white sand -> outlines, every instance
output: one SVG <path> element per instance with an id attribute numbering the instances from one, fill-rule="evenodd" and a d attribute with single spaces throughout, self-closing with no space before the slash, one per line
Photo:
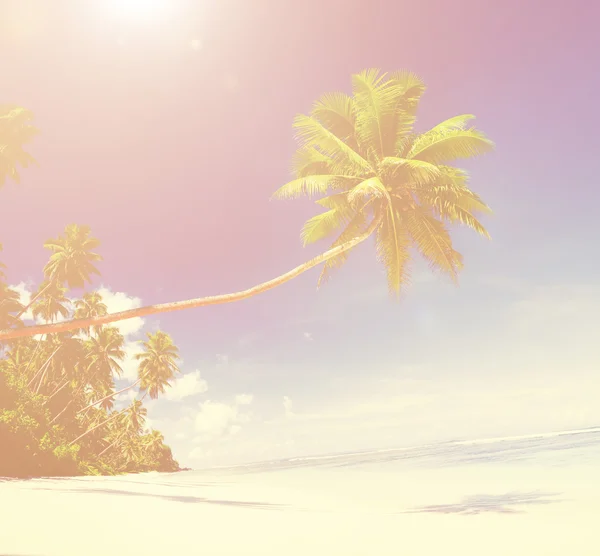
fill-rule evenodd
<path id="1" fill-rule="evenodd" d="M 225 555 L 332 556 L 426 555 L 495 556 L 599 556 L 600 544 L 597 527 L 600 516 L 600 472 L 592 466 L 553 468 L 513 466 L 468 466 L 459 468 L 410 471 L 379 472 L 367 469 L 300 469 L 268 473 L 222 476 L 194 474 L 150 475 L 109 478 L 0 482 L 0 555 L 47 556 Z M 416 506 L 460 503 L 466 495 L 493 495 L 533 491 L 554 492 L 559 502 L 542 505 L 512 506 L 523 513 L 482 512 L 476 515 L 402 512 Z M 214 501 L 255 502 L 284 505 L 266 509 L 222 504 Z M 172 501 L 167 496 L 190 497 Z"/>

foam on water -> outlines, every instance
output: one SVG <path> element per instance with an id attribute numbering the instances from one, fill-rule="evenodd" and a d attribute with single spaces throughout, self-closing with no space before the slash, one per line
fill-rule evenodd
<path id="1" fill-rule="evenodd" d="M 244 473 L 263 472 L 304 467 L 357 467 L 391 465 L 403 465 L 411 467 L 433 467 L 459 465 L 474 463 L 503 463 L 518 462 L 522 464 L 542 462 L 546 465 L 562 465 L 574 461 L 578 463 L 600 461 L 600 426 L 591 428 L 501 437 L 460 440 L 401 448 L 390 448 L 366 451 L 296 457 L 276 460 L 257 462 L 242 465 L 218 467 L 202 470 L 202 472 L 223 473 Z"/>

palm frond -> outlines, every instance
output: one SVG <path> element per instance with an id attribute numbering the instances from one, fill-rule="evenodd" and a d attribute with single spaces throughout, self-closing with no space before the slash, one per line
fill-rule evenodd
<path id="1" fill-rule="evenodd" d="M 338 229 L 345 225 L 351 217 L 352 213 L 348 206 L 346 210 L 340 209 L 331 209 L 325 212 L 315 215 L 305 222 L 301 232 L 301 239 L 304 246 L 313 243 L 330 236 Z"/>
<path id="2" fill-rule="evenodd" d="M 415 139 L 407 157 L 435 164 L 440 164 L 445 162 L 474 157 L 492 151 L 495 144 L 481 132 L 473 128 L 469 129 L 458 129 L 443 131 L 429 131 Z"/>
<path id="3" fill-rule="evenodd" d="M 401 86 L 393 80 L 386 79 L 386 74 L 372 68 L 352 76 L 353 95 L 356 107 L 356 131 L 360 145 L 369 145 L 370 151 L 368 158 L 371 162 L 380 160 L 384 157 L 386 145 L 384 122 L 396 113 L 396 107 L 401 90 Z"/>
<path id="4" fill-rule="evenodd" d="M 467 123 L 475 119 L 475 116 L 470 114 L 465 114 L 453 117 L 441 122 L 435 126 L 429 131 L 434 132 L 444 132 L 456 130 L 463 130 L 467 129 Z"/>
<path id="5" fill-rule="evenodd" d="M 328 156 L 335 163 L 348 165 L 357 173 L 365 172 L 372 173 L 372 167 L 362 156 L 325 127 L 316 119 L 305 115 L 297 115 L 294 121 L 294 126 L 297 130 L 296 136 L 303 147 L 312 147 L 317 149 Z"/>
<path id="6" fill-rule="evenodd" d="M 388 286 L 390 293 L 396 295 L 400 293 L 401 286 L 409 280 L 408 263 L 410 259 L 409 247 L 410 243 L 410 239 L 400 213 L 390 206 L 387 210 L 381 224 L 378 229 L 376 235 L 376 251 L 378 260 L 382 263 L 386 271 Z"/>
<path id="7" fill-rule="evenodd" d="M 408 231 L 416 247 L 434 270 L 438 269 L 449 275 L 453 281 L 457 281 L 458 273 L 463 266 L 462 257 L 453 247 L 451 237 L 443 223 L 424 211 L 416 209 L 407 213 L 405 222 Z"/>
<path id="8" fill-rule="evenodd" d="M 328 209 L 333 209 L 344 210 L 350 206 L 348 199 L 348 195 L 346 191 L 341 193 L 336 193 L 326 197 L 314 201 L 321 206 Z"/>
<path id="9" fill-rule="evenodd" d="M 436 165 L 419 160 L 399 158 L 395 157 L 385 157 L 380 164 L 381 170 L 391 182 L 402 186 L 409 184 L 427 185 L 434 183 L 442 177 L 442 173 Z"/>
<path id="10" fill-rule="evenodd" d="M 460 206 L 460 196 L 456 200 L 453 195 L 448 196 L 434 195 L 426 199 L 427 204 L 443 219 L 454 223 L 458 222 L 472 229 L 479 234 L 491 240 L 491 238 L 488 232 L 485 228 L 469 210 Z"/>
<path id="11" fill-rule="evenodd" d="M 448 185 L 440 186 L 453 190 L 457 197 L 456 201 L 463 209 L 476 212 L 491 214 L 492 210 L 481 198 L 481 197 L 469 189 L 468 184 L 468 173 L 464 170 L 451 166 L 438 165 L 438 169 L 449 179 Z"/>
<path id="12" fill-rule="evenodd" d="M 348 203 L 353 206 L 362 201 L 371 197 L 379 197 L 379 198 L 387 196 L 387 192 L 384 185 L 381 181 L 379 177 L 371 177 L 354 186 L 348 193 Z"/>
<path id="13" fill-rule="evenodd" d="M 390 156 L 400 154 L 407 135 L 411 134 L 416 118 L 417 109 L 420 99 L 426 88 L 422 80 L 414 73 L 407 71 L 399 71 L 389 74 L 390 80 L 395 83 L 395 92 L 397 96 L 393 111 L 384 117 L 382 124 L 384 135 L 384 156 Z"/>
<path id="14" fill-rule="evenodd" d="M 313 147 L 300 147 L 293 156 L 291 169 L 293 176 L 298 178 L 313 175 L 318 175 L 331 174 L 334 163 L 331 158 Z"/>
<path id="15" fill-rule="evenodd" d="M 333 243 L 330 248 L 338 247 L 365 232 L 367 228 L 367 219 L 365 211 L 357 211 L 354 215 L 343 231 Z M 327 282 L 334 270 L 340 268 L 347 260 L 351 251 L 344 251 L 344 252 L 326 261 L 321 272 L 316 287 L 320 287 Z"/>
<path id="16" fill-rule="evenodd" d="M 296 179 L 289 182 L 278 189 L 272 196 L 273 199 L 286 199 L 295 198 L 305 195 L 309 197 L 326 194 L 329 188 L 340 187 L 341 184 L 346 184 L 349 189 L 357 180 L 356 176 L 346 175 L 326 175 L 311 175 Z"/>
<path id="17" fill-rule="evenodd" d="M 355 135 L 355 122 L 354 101 L 351 97 L 343 93 L 329 93 L 324 95 L 316 102 L 311 114 L 316 119 L 320 122 L 330 131 L 341 140 L 355 150 L 358 151 L 358 145 Z"/>
<path id="18" fill-rule="evenodd" d="M 453 222 L 458 222 L 472 229 L 477 233 L 488 239 L 492 238 L 487 230 L 471 212 L 461 207 L 457 204 L 446 207 L 444 214 L 446 214 L 448 219 Z"/>

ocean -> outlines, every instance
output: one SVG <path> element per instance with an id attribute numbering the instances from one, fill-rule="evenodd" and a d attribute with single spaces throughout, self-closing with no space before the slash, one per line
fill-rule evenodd
<path id="1" fill-rule="evenodd" d="M 600 427 L 587 429 L 498 438 L 455 441 L 407 448 L 304 457 L 168 474 L 154 473 L 115 477 L 92 477 L 0 481 L 0 556 L 190 555 L 280 555 L 368 556 L 391 555 L 532 556 L 597 556 L 600 552 L 600 537 L 595 533 L 600 512 Z"/>
<path id="2" fill-rule="evenodd" d="M 584 429 L 532 434 L 516 436 L 453 441 L 402 448 L 394 448 L 369 451 L 298 457 L 233 466 L 199 470 L 203 473 L 256 473 L 306 467 L 340 467 L 367 468 L 371 470 L 386 469 L 432 468 L 457 465 L 518 463 L 524 465 L 568 466 L 573 463 L 600 463 L 600 427 L 591 427 Z"/>

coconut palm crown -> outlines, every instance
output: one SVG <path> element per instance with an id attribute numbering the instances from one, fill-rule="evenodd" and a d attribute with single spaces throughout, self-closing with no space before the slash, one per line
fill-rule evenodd
<path id="1" fill-rule="evenodd" d="M 276 191 L 274 197 L 281 199 L 302 196 L 322 196 L 316 203 L 327 210 L 309 219 L 303 226 L 301 237 L 305 245 L 334 236 L 333 248 L 370 229 L 374 234 L 378 258 L 385 267 L 390 291 L 396 295 L 409 277 L 410 248 L 414 247 L 427 259 L 433 269 L 441 270 L 455 280 L 463 264 L 461 255 L 454 249 L 447 224 L 460 223 L 487 237 L 488 233 L 476 217 L 477 213 L 490 212 L 489 207 L 468 186 L 468 174 L 464 171 L 448 164 L 452 161 L 469 158 L 492 150 L 494 145 L 483 133 L 468 125 L 474 116 L 462 115 L 451 118 L 420 134 L 413 131 L 418 103 L 425 90 L 423 82 L 411 72 L 384 73 L 371 69 L 352 76 L 352 96 L 342 93 L 327 93 L 315 104 L 309 116 L 299 114 L 294 123 L 300 145 L 293 162 L 294 179 Z M 327 279 L 331 270 L 346 262 L 349 251 L 325 262 L 318 284 Z"/>

